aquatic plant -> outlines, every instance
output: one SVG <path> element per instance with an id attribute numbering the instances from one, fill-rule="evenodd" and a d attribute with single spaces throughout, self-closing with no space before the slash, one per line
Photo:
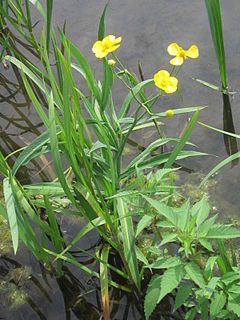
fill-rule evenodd
<path id="1" fill-rule="evenodd" d="M 228 272 L 235 272 L 232 284 L 238 286 L 238 269 L 233 268 L 222 240 L 240 237 L 240 232 L 231 225 L 215 224 L 216 216 L 209 218 L 210 210 L 205 198 L 191 206 L 189 200 L 180 207 L 174 207 L 173 199 L 176 192 L 174 182 L 175 162 L 182 159 L 207 154 L 191 150 L 195 147 L 188 140 L 197 120 L 199 110 L 204 106 L 197 106 L 153 112 L 158 100 L 164 94 L 172 94 L 179 90 L 176 76 L 180 69 L 160 70 L 150 79 L 140 81 L 127 69 L 113 51 L 120 48 L 121 38 L 113 35 L 105 36 L 105 22 L 106 5 L 100 20 L 98 39 L 93 45 L 93 52 L 103 65 L 103 80 L 96 79 L 87 60 L 75 45 L 69 41 L 63 31 L 59 30 L 60 46 L 53 29 L 46 34 L 44 29 L 39 43 L 34 45 L 44 68 L 39 68 L 20 56 L 7 55 L 5 59 L 19 68 L 27 92 L 46 130 L 21 152 L 12 168 L 8 165 L 8 160 L 0 152 L 0 171 L 4 177 L 4 190 L 5 206 L 0 204 L 0 213 L 9 222 L 14 250 L 16 254 L 20 238 L 32 253 L 46 267 L 50 269 L 55 262 L 57 275 L 62 276 L 62 262 L 70 263 L 89 275 L 100 280 L 104 318 L 110 319 L 108 289 L 110 285 L 127 292 L 134 291 L 140 298 L 143 275 L 155 270 L 148 287 L 145 299 L 145 314 L 148 319 L 155 307 L 165 296 L 178 289 L 173 313 L 183 304 L 190 310 L 187 314 L 189 320 L 201 312 L 203 319 L 207 319 L 207 313 L 217 317 L 216 302 L 222 293 L 226 296 L 221 311 L 228 315 L 237 312 L 228 306 L 235 303 L 235 296 L 224 285 L 224 275 L 229 276 Z M 22 186 L 16 177 L 18 170 L 31 161 L 46 153 L 51 154 L 57 180 Z M 127 161 L 122 154 L 132 133 L 149 127 L 155 128 L 159 138 L 153 141 L 136 156 Z M 166 138 L 160 127 L 164 117 L 193 112 L 194 113 L 181 138 Z M 67 239 L 63 235 L 59 221 L 63 215 L 85 217 L 85 226 L 79 226 L 79 232 Z M 80 242 L 83 237 L 88 236 L 91 231 L 96 231 L 101 239 L 100 245 L 90 252 L 81 248 Z M 129 90 L 119 110 L 115 105 L 112 87 L 119 84 L 118 80 Z M 94 269 L 79 261 L 71 252 L 72 247 L 99 262 L 99 270 Z M 198 54 L 197 46 L 192 46 L 188 51 L 174 52 L 178 62 L 187 57 L 196 58 Z M 40 89 L 49 103 L 47 115 L 32 88 L 32 82 Z M 149 229 L 152 234 L 151 245 L 143 250 L 137 243 Z M 120 267 L 110 262 L 111 251 L 117 252 L 121 261 Z M 56 66 L 49 63 L 49 41 L 51 37 Z M 88 89 L 79 88 L 74 77 L 75 71 Z M 2 16 L 19 31 L 19 24 L 13 24 L 5 10 Z M 214 255 L 211 239 L 218 240 L 218 253 Z M 122 278 L 118 282 L 109 277 L 109 270 Z M 20 10 L 19 21 L 31 22 Z M 151 87 L 154 93 L 147 97 L 145 89 Z M 216 263 L 221 274 L 221 279 L 215 272 Z M 167 150 L 168 143 L 175 146 L 171 152 Z M 34 42 L 32 34 L 26 41 Z M 189 150 L 182 150 L 187 143 Z M 57 79 L 53 74 L 57 68 Z M 208 262 L 202 264 L 204 256 Z M 110 54 L 113 59 L 106 60 Z M 48 10 L 52 12 L 51 4 Z"/>

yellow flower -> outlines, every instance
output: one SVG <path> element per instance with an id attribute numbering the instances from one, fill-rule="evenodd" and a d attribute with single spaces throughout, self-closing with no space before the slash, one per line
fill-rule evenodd
<path id="1" fill-rule="evenodd" d="M 198 47 L 195 45 L 191 45 L 191 47 L 187 50 L 185 50 L 176 43 L 172 43 L 168 46 L 167 50 L 169 54 L 169 55 L 176 56 L 169 63 L 175 66 L 179 66 L 183 64 L 184 60 L 185 59 L 190 58 L 194 59 L 198 58 L 199 54 Z"/>
<path id="2" fill-rule="evenodd" d="M 96 41 L 93 46 L 92 49 L 93 52 L 97 58 L 102 58 L 106 57 L 109 53 L 114 51 L 120 47 L 120 45 L 122 38 L 120 37 L 117 38 L 113 35 L 108 35 L 101 41 Z"/>
<path id="3" fill-rule="evenodd" d="M 164 91 L 169 94 L 174 92 L 178 89 L 177 88 L 178 81 L 176 77 L 171 77 L 168 71 L 164 70 L 159 70 L 154 76 L 154 82 L 156 86 Z"/>
<path id="4" fill-rule="evenodd" d="M 108 65 L 113 66 L 116 64 L 116 61 L 112 59 L 109 59 L 108 61 Z"/>
<path id="5" fill-rule="evenodd" d="M 174 114 L 173 110 L 170 109 L 165 112 L 166 117 L 167 117 L 171 118 Z"/>

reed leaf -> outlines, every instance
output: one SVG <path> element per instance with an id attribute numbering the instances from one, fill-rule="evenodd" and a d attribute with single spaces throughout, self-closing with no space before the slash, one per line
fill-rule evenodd
<path id="1" fill-rule="evenodd" d="M 110 320 L 110 314 L 109 299 L 108 284 L 109 286 L 108 275 L 108 267 L 107 267 L 109 251 L 110 247 L 109 245 L 104 245 L 101 252 L 101 258 L 102 262 L 100 262 L 100 281 L 101 289 L 102 305 L 104 317 L 104 320 Z"/>
<path id="2" fill-rule="evenodd" d="M 123 199 L 118 197 L 117 201 L 118 207 L 118 213 L 121 225 L 121 230 L 124 252 L 124 254 L 126 262 L 131 274 L 133 282 L 134 282 L 139 291 L 140 289 L 140 280 L 138 266 L 137 262 L 137 258 L 135 246 L 135 241 L 133 225 L 132 217 L 126 214 L 128 213 L 127 206 Z"/>
<path id="3" fill-rule="evenodd" d="M 226 64 L 225 66 L 225 53 L 223 36 L 222 27 L 221 10 L 220 5 L 220 1 L 218 0 L 205 0 L 206 8 L 207 10 L 211 33 L 214 45 L 217 58 L 219 67 L 220 75 L 222 83 L 223 88 L 227 90 Z"/>

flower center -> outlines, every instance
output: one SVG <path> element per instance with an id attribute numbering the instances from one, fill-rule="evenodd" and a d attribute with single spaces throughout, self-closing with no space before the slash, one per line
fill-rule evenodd
<path id="1" fill-rule="evenodd" d="M 182 49 L 179 53 L 179 55 L 178 56 L 186 59 L 186 54 L 185 50 Z"/>

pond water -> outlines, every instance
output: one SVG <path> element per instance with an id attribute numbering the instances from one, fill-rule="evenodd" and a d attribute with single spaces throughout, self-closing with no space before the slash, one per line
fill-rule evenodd
<path id="1" fill-rule="evenodd" d="M 240 96 L 239 91 L 240 49 L 239 27 L 240 15 L 240 5 L 239 0 L 222 1 L 222 14 L 227 66 L 228 83 L 231 91 L 238 92 L 228 100 L 219 93 L 193 81 L 192 76 L 220 86 L 220 79 L 217 62 L 211 38 L 204 1 L 194 0 L 177 0 L 173 1 L 163 0 L 111 0 L 106 17 L 106 34 L 122 35 L 123 41 L 117 55 L 127 68 L 137 74 L 137 61 L 140 59 L 145 78 L 152 78 L 154 73 L 160 69 L 168 68 L 169 57 L 166 50 L 169 43 L 176 42 L 186 49 L 193 43 L 198 45 L 200 53 L 199 59 L 186 61 L 181 71 L 179 82 L 183 100 L 176 94 L 163 98 L 155 108 L 158 112 L 173 108 L 197 105 L 209 105 L 199 113 L 199 120 L 217 128 L 232 131 L 240 132 Z M 66 268 L 62 280 L 57 279 L 50 271 L 43 270 L 23 247 L 16 257 L 9 255 L 0 257 L 0 319 L 51 319 L 100 319 L 101 314 L 99 285 L 70 267 Z M 27 144 L 44 129 L 24 90 L 19 72 L 11 67 L 6 71 L 1 64 L 0 69 L 0 146 L 5 155 Z M 62 26 L 66 18 L 66 34 L 82 51 L 97 74 L 101 66 L 92 53 L 91 48 L 96 38 L 99 19 L 106 1 L 98 0 L 81 1 L 77 0 L 54 0 L 53 23 Z M 205 157 L 190 159 L 180 163 L 197 175 L 206 174 L 218 163 L 229 155 L 229 148 L 237 152 L 237 141 L 231 141 L 231 147 L 226 139 L 220 134 L 196 125 L 190 140 L 199 146 L 199 150 L 211 154 Z M 239 184 L 240 176 L 239 163 L 235 162 L 224 167 L 215 177 L 216 183 L 211 191 L 213 203 L 221 217 L 239 219 Z M 111 319 L 143 319 L 143 312 L 134 299 L 115 290 L 111 290 Z M 42 157 L 38 163 L 34 163 L 18 174 L 23 184 L 33 181 L 48 180 L 55 177 L 48 158 Z M 174 117 L 165 121 L 164 131 L 170 136 L 179 136 L 189 116 L 185 115 Z M 133 140 L 146 147 L 152 137 L 150 130 L 139 136 L 132 135 Z M 24 292 L 28 293 L 27 304 L 20 307 L 11 304 L 11 296 L 24 297 Z M 81 221 L 65 220 L 62 228 L 77 230 Z M 126 91 L 119 87 L 115 97 L 116 106 L 121 104 Z M 87 250 L 96 244 L 98 240 L 94 234 L 84 243 Z M 20 276 L 11 274 L 12 269 L 27 265 L 31 269 L 25 270 Z M 39 20 L 39 14 L 33 9 L 33 20 Z M 139 152 L 131 147 L 127 153 Z M 13 156 L 8 163 L 13 164 L 15 159 Z M 165 314 L 162 319 L 169 319 Z"/>

